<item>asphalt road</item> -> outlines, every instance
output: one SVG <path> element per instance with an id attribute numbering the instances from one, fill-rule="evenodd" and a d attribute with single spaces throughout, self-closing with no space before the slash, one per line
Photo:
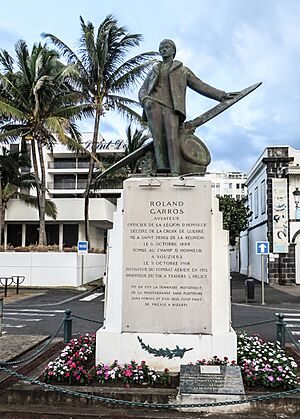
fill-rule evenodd
<path id="1" fill-rule="evenodd" d="M 103 322 L 104 300 L 104 292 L 103 288 L 94 288 L 87 292 L 82 292 L 74 290 L 66 290 L 50 289 L 29 298 L 11 303 L 7 302 L 4 306 L 4 325 L 3 329 L 4 333 L 22 335 L 50 335 L 55 332 L 64 318 L 66 309 L 70 309 L 74 315 Z M 232 323 L 235 330 L 244 331 L 250 334 L 257 333 L 266 340 L 276 341 L 276 313 L 281 312 L 300 313 L 299 299 L 294 300 L 290 297 L 285 302 L 282 295 L 279 303 L 275 298 L 279 297 L 274 294 L 274 290 L 270 290 L 267 299 L 268 303 L 262 307 L 258 297 L 252 304 L 244 304 L 244 298 L 243 291 L 238 281 L 234 280 L 234 286 L 232 294 Z M 78 334 L 95 332 L 101 325 L 95 322 L 74 318 L 73 321 L 73 334 Z M 273 323 L 268 323 L 256 325 L 249 327 L 239 327 L 255 323 L 273 319 Z M 61 329 L 58 336 L 63 336 L 63 329 Z M 255 296 L 259 297 L 259 291 L 258 289 Z"/>
<path id="2" fill-rule="evenodd" d="M 43 294 L 38 294 L 33 297 L 11 303 L 7 302 L 4 306 L 3 332 L 9 334 L 32 335 L 50 335 L 56 331 L 65 316 L 65 310 L 70 309 L 72 314 L 102 322 L 103 321 L 104 299 L 104 292 L 103 288 L 99 288 L 86 292 L 80 292 L 73 290 L 54 290 L 56 289 L 45 290 Z M 102 325 L 94 322 L 73 318 L 73 335 L 94 332 Z M 63 327 L 59 332 L 58 336 L 63 336 Z"/>

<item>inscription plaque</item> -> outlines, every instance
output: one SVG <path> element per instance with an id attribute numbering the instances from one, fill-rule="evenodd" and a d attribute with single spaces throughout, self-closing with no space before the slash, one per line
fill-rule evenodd
<path id="1" fill-rule="evenodd" d="M 179 385 L 180 389 L 180 393 L 193 394 L 221 394 L 240 395 L 245 394 L 240 368 L 237 366 L 218 366 L 220 373 L 215 372 L 218 370 L 211 370 L 214 372 L 206 372 L 210 370 L 198 365 L 181 365 L 180 370 L 180 381 Z"/>
<path id="2" fill-rule="evenodd" d="M 174 178 L 156 179 L 155 187 L 145 187 L 145 179 L 131 179 L 124 182 L 124 220 L 123 235 L 124 239 L 123 264 L 123 279 L 122 330 L 128 332 L 184 333 L 211 333 L 211 253 L 212 239 L 211 220 L 212 202 L 210 182 L 193 178 L 189 179 L 189 187 L 181 187 L 179 179 Z"/>

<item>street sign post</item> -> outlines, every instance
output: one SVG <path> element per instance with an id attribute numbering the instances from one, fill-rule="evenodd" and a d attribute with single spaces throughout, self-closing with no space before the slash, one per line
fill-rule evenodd
<path id="1" fill-rule="evenodd" d="M 86 241 L 78 241 L 77 248 L 79 254 L 87 254 L 88 252 L 88 242 Z"/>
<path id="2" fill-rule="evenodd" d="M 261 255 L 268 255 L 269 253 L 269 242 L 267 241 L 257 241 L 256 244 L 256 254 Z"/>
<path id="3" fill-rule="evenodd" d="M 84 255 L 87 254 L 88 254 L 88 241 L 78 241 L 77 246 L 77 250 L 78 254 L 81 254 L 81 286 L 83 286 L 84 282 Z"/>
<path id="4" fill-rule="evenodd" d="M 261 296 L 262 303 L 260 304 L 264 305 L 265 303 L 265 299 L 264 280 L 264 256 L 267 256 L 269 253 L 269 242 L 267 241 L 257 241 L 256 244 L 256 254 L 261 256 L 261 288 L 262 298 Z"/>

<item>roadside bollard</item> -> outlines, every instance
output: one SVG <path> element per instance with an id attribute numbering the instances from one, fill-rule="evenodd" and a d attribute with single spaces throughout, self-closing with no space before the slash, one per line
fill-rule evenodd
<path id="1" fill-rule="evenodd" d="M 0 297 L 0 337 L 2 336 L 3 322 L 3 299 L 4 298 Z"/>
<path id="2" fill-rule="evenodd" d="M 71 311 L 70 309 L 66 309 L 65 311 L 64 324 L 64 343 L 68 343 L 72 338 L 72 320 Z"/>
<path id="3" fill-rule="evenodd" d="M 285 348 L 285 340 L 286 342 L 285 333 L 285 329 L 284 314 L 280 313 L 278 313 L 276 314 L 277 318 L 277 323 L 276 321 L 277 327 L 277 340 L 280 344 L 281 349 L 282 348 Z"/>
<path id="4" fill-rule="evenodd" d="M 253 279 L 249 279 L 245 280 L 245 299 L 247 305 L 249 301 L 249 300 L 253 300 L 255 295 L 255 284 Z"/>

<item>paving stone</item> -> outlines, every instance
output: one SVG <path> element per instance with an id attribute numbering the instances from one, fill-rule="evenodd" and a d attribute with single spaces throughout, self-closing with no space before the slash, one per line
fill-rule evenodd
<path id="1" fill-rule="evenodd" d="M 16 335 L 4 334 L 0 339 L 0 360 L 5 362 L 10 360 L 30 349 L 46 339 L 49 336 L 39 335 L 34 336 L 30 335 Z"/>

